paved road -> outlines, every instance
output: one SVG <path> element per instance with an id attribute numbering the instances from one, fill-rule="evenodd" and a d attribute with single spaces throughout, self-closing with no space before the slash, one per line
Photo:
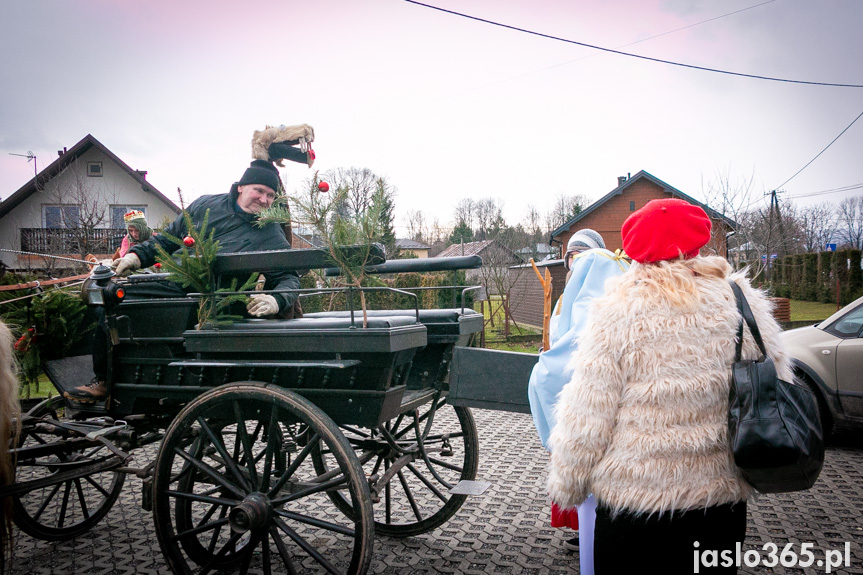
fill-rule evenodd
<path id="1" fill-rule="evenodd" d="M 567 533 L 549 527 L 549 510 L 544 493 L 545 471 L 548 459 L 536 436 L 529 415 L 474 410 L 481 440 L 480 477 L 493 483 L 483 495 L 470 498 L 458 514 L 443 527 L 424 535 L 407 539 L 377 538 L 370 573 L 408 575 L 429 573 L 543 575 L 578 573 L 578 555 L 561 547 Z M 800 552 L 800 544 L 811 542 L 816 559 L 823 558 L 825 549 L 842 549 L 850 542 L 850 567 L 833 568 L 832 573 L 863 574 L 863 433 L 845 433 L 833 438 L 828 449 L 825 468 L 816 486 L 808 492 L 765 496 L 751 503 L 745 550 L 761 549 L 765 543 L 775 543 L 780 551 L 791 541 L 794 552 Z M 119 502 L 99 525 L 74 540 L 56 543 L 39 541 L 19 533 L 9 574 L 101 574 L 165 573 L 169 572 L 157 543 L 151 515 L 140 508 L 140 480 L 129 479 Z M 825 573 L 826 568 L 795 569 L 779 566 L 772 569 L 761 567 L 740 569 L 743 574 Z"/>

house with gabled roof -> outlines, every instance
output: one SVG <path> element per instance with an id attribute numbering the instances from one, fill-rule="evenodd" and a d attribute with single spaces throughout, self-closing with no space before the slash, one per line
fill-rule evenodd
<path id="1" fill-rule="evenodd" d="M 89 133 L 71 148 L 58 151 L 58 158 L 28 182 L 0 203 L 0 247 L 16 251 L 65 256 L 79 258 L 88 252 L 100 257 L 108 257 L 119 244 L 125 234 L 123 215 L 132 210 L 143 210 L 152 228 L 174 219 L 182 210 L 146 179 L 147 171 L 133 169 Z M 0 252 L 0 267 L 16 270 L 45 270 L 70 266 L 57 264 L 42 256 Z"/>
<path id="2" fill-rule="evenodd" d="M 712 209 L 642 169 L 633 176 L 619 176 L 617 187 L 556 229 L 550 233 L 550 242 L 559 246 L 564 250 L 570 237 L 579 230 L 586 228 L 592 229 L 602 235 L 607 248 L 612 251 L 622 248 L 621 227 L 626 218 L 633 212 L 641 208 L 651 200 L 665 198 L 678 198 L 703 208 L 712 221 L 711 241 L 701 251 L 702 255 L 713 254 L 727 257 L 727 238 L 737 227 L 736 222 Z"/>
<path id="3" fill-rule="evenodd" d="M 415 240 L 406 238 L 397 238 L 395 241 L 395 249 L 403 256 L 406 254 L 410 254 L 417 258 L 428 258 L 431 246 Z"/>

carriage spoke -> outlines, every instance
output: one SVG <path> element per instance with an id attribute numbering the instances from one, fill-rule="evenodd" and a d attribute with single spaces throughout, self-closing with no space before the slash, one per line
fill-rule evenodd
<path id="1" fill-rule="evenodd" d="M 262 570 L 264 575 L 271 575 L 271 562 L 269 541 L 267 536 L 265 533 L 262 539 L 262 550 L 261 554 Z"/>
<path id="2" fill-rule="evenodd" d="M 234 484 L 230 483 L 224 475 L 220 474 L 217 470 L 188 454 L 177 446 L 173 451 L 218 484 L 227 489 L 240 498 L 244 497 L 244 492 Z"/>
<path id="3" fill-rule="evenodd" d="M 251 440 L 245 425 L 246 418 L 243 415 L 239 400 L 234 400 L 233 405 L 237 428 L 237 434 L 240 439 L 244 450 L 250 477 L 252 490 L 256 492 L 258 488 L 257 471 L 253 459 L 253 453 L 251 444 Z"/>
<path id="4" fill-rule="evenodd" d="M 250 491 L 252 490 L 237 466 L 233 458 L 228 454 L 221 437 L 217 437 L 213 429 L 207 423 L 203 417 L 198 417 L 197 421 L 209 438 L 214 447 L 222 457 L 224 463 L 241 484 L 244 489 Z"/>
<path id="5" fill-rule="evenodd" d="M 306 497 L 313 494 L 329 490 L 337 487 L 346 484 L 347 479 L 344 475 L 333 479 L 293 493 L 285 497 L 274 499 L 270 502 L 273 506 L 277 506 Z"/>
<path id="6" fill-rule="evenodd" d="M 270 534 L 275 543 L 280 556 L 287 570 L 290 575 L 298 575 L 292 559 L 284 543 L 275 526 L 270 526 Z"/>
<path id="7" fill-rule="evenodd" d="M 261 491 L 265 492 L 269 489 L 272 467 L 272 463 L 274 456 L 274 451 L 278 448 L 277 441 L 282 432 L 279 426 L 278 413 L 278 409 L 275 405 L 271 411 L 271 415 L 268 429 L 267 446 L 266 444 L 264 467 L 264 475 L 261 486 Z"/>
<path id="8" fill-rule="evenodd" d="M 355 530 L 341 525 L 288 511 L 282 510 L 274 510 L 279 516 L 302 523 L 325 529 L 353 537 L 355 534 Z"/>
<path id="9" fill-rule="evenodd" d="M 232 507 L 237 505 L 242 500 L 230 500 L 200 495 L 198 494 L 181 492 L 173 490 L 165 490 L 164 493 L 169 496 L 172 496 L 176 498 L 217 505 Z"/>
<path id="10" fill-rule="evenodd" d="M 223 517 L 211 523 L 201 524 L 198 526 L 176 534 L 171 537 L 174 542 L 184 537 L 195 535 L 220 527 L 228 523 L 228 518 Z"/>
<path id="11" fill-rule="evenodd" d="M 245 553 L 241 564 L 240 571 L 240 575 L 247 575 L 248 571 L 253 555 L 254 550 L 257 545 L 259 538 L 252 534 L 251 539 L 244 549 Z M 266 541 L 265 544 L 266 547 Z"/>
<path id="12" fill-rule="evenodd" d="M 436 464 L 442 467 L 461 473 L 463 470 L 463 468 L 459 466 L 450 463 L 439 459 L 431 457 L 427 457 L 428 461 Z"/>
<path id="13" fill-rule="evenodd" d="M 62 484 L 57 483 L 53 488 L 48 496 L 42 503 L 37 511 L 34 515 L 34 519 L 38 521 L 42 514 L 59 490 Z"/>
<path id="14" fill-rule="evenodd" d="M 320 438 L 320 434 L 315 434 L 308 442 L 294 459 L 294 460 L 279 479 L 269 491 L 268 494 L 271 497 L 277 493 L 281 489 L 312 451 L 315 445 L 319 444 Z"/>
<path id="15" fill-rule="evenodd" d="M 88 475 L 83 478 L 106 497 L 110 495 L 108 491 L 103 487 L 99 483 L 92 479 L 92 477 Z"/>
<path id="16" fill-rule="evenodd" d="M 418 471 L 414 465 L 409 462 L 406 467 L 438 497 L 444 503 L 448 501 L 448 497 L 444 494 L 435 486 L 422 474 Z"/>
<path id="17" fill-rule="evenodd" d="M 213 553 L 217 544 L 219 535 L 221 532 L 221 524 L 215 528 L 211 538 L 210 542 L 208 546 L 208 552 Z M 221 507 L 219 521 L 225 519 L 228 511 L 227 507 Z"/>
<path id="18" fill-rule="evenodd" d="M 242 534 L 240 533 L 234 533 L 219 552 L 208 561 L 201 569 L 197 575 L 205 575 L 211 571 L 218 560 L 227 555 L 230 549 L 235 547 L 236 542 L 241 538 Z"/>
<path id="19" fill-rule="evenodd" d="M 63 527 L 65 522 L 66 514 L 68 510 L 68 506 L 69 498 L 71 492 L 72 482 L 68 480 L 65 484 L 65 486 L 62 503 L 61 505 L 60 516 L 58 523 L 58 527 Z"/>
<path id="20" fill-rule="evenodd" d="M 84 519 L 86 519 L 90 516 L 88 511 L 85 497 L 83 491 L 80 479 L 75 479 L 76 490 L 80 503 Z"/>
<path id="21" fill-rule="evenodd" d="M 421 512 L 409 487 L 402 471 L 400 469 L 397 474 L 405 494 L 414 513 L 418 521 L 422 521 L 423 519 Z"/>
<path id="22" fill-rule="evenodd" d="M 332 564 L 324 557 L 302 537 L 295 531 L 286 524 L 280 518 L 276 517 L 274 521 L 278 527 L 330 573 L 334 575 L 338 575 L 338 572 Z"/>

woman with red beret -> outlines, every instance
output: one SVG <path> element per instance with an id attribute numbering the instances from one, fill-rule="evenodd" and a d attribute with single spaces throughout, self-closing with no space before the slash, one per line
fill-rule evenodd
<path id="1" fill-rule="evenodd" d="M 595 300 L 572 361 L 573 377 L 560 394 L 550 442 L 552 454 L 548 487 L 552 500 L 564 508 L 581 503 L 591 492 L 598 502 L 593 555 L 596 575 L 639 572 L 650 566 L 663 573 L 693 573 L 695 553 L 733 551 L 746 534 L 746 500 L 753 492 L 735 466 L 727 438 L 729 382 L 740 316 L 729 280 L 737 282 L 749 302 L 780 378 L 791 379 L 790 363 L 779 347 L 780 327 L 771 315 L 769 301 L 721 257 L 698 255 L 710 238 L 711 222 L 702 208 L 678 199 L 653 200 L 626 220 L 622 228 L 624 250 L 636 262 L 627 273 L 608 282 L 604 296 Z M 743 357 L 753 359 L 761 356 L 747 329 L 743 344 Z M 733 564 L 712 568 L 700 563 L 698 572 L 737 572 Z"/>

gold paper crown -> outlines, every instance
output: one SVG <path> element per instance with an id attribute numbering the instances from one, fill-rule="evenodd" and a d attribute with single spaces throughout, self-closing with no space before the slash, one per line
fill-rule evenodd
<path id="1" fill-rule="evenodd" d="M 145 215 L 144 212 L 137 210 L 133 210 L 124 214 L 124 222 L 128 223 L 130 221 L 134 219 L 145 219 Z"/>

